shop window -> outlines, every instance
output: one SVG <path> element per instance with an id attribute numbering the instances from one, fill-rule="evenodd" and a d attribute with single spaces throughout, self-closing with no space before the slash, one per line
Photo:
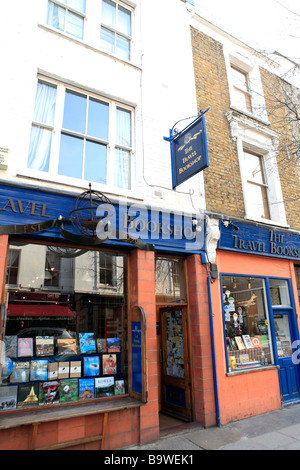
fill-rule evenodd
<path id="1" fill-rule="evenodd" d="M 257 368 L 273 363 L 270 328 L 266 300 L 264 279 L 250 277 L 222 275 L 223 302 L 223 308 L 226 337 L 226 345 L 229 371 Z"/>
<path id="2" fill-rule="evenodd" d="M 47 24 L 58 30 L 80 39 L 83 39 L 84 26 L 85 10 L 85 0 L 63 0 L 58 2 L 54 1 L 48 1 L 47 20 Z"/>
<path id="3" fill-rule="evenodd" d="M 102 0 L 102 16 L 101 21 L 100 44 L 102 49 L 107 52 L 115 55 L 124 60 L 130 60 L 131 38 L 131 11 L 115 2 L 110 0 Z"/>
<path id="4" fill-rule="evenodd" d="M 39 79 L 37 87 L 34 116 L 32 126 L 27 166 L 31 176 L 38 176 L 44 178 L 48 176 L 64 183 L 78 184 L 78 180 L 85 183 L 91 182 L 126 189 L 131 189 L 132 122 L 132 109 L 123 108 L 113 101 L 101 98 L 97 96 L 85 93 L 81 90 L 66 87 L 61 83 L 49 83 Z M 62 113 L 62 123 L 54 118 Z"/>
<path id="5" fill-rule="evenodd" d="M 1 359 L 2 366 L 0 386 L 0 410 L 29 408 L 39 406 L 61 404 L 69 402 L 79 402 L 123 395 L 128 392 L 127 321 L 127 256 L 119 253 L 78 250 L 78 256 L 69 256 L 68 251 L 61 247 L 15 243 L 10 246 L 7 274 L 7 302 L 6 315 L 1 318 L 5 328 L 4 345 L 4 355 Z"/>
<path id="6" fill-rule="evenodd" d="M 158 303 L 187 302 L 186 292 L 185 269 L 185 264 L 183 259 L 161 257 L 157 257 L 155 270 L 156 274 L 156 300 Z"/>

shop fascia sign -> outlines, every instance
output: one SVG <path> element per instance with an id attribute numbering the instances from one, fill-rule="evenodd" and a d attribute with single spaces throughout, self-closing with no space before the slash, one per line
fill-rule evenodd
<path id="1" fill-rule="evenodd" d="M 178 123 L 176 123 L 170 131 L 170 137 L 164 137 L 164 140 L 170 142 L 171 152 L 172 178 L 172 183 L 173 189 L 189 179 L 209 166 L 206 132 L 205 119 L 204 115 L 209 109 L 202 111 L 194 121 L 179 133 L 176 132 L 175 127 Z"/>
<path id="2" fill-rule="evenodd" d="M 236 251 L 245 253 L 299 260 L 300 258 L 300 234 L 285 232 L 281 232 L 270 228 L 260 227 L 254 225 L 239 223 L 237 222 L 221 221 L 220 226 L 221 235 L 218 248 L 221 249 Z"/>
<path id="3" fill-rule="evenodd" d="M 95 230 L 96 235 L 91 244 L 96 245 L 109 240 L 113 240 L 135 244 L 142 248 L 144 243 L 156 245 L 171 246 L 193 251 L 203 250 L 204 244 L 204 215 L 170 211 L 137 203 L 131 203 L 127 201 L 112 203 L 106 199 L 103 203 L 99 204 L 93 213 L 97 222 Z M 49 236 L 51 230 L 52 236 L 68 238 L 73 242 L 84 243 L 89 242 L 89 237 L 80 237 L 70 218 L 71 209 L 74 202 L 73 197 L 20 188 L 14 188 L 2 185 L 0 189 L 0 234 L 22 234 L 39 233 Z M 58 235 L 58 230 L 54 233 L 54 229 L 60 229 L 62 234 Z M 140 243 L 134 243 L 137 239 Z"/>

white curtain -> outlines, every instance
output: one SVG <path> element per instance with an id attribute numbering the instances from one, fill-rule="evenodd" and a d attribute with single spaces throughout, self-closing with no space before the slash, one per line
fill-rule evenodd
<path id="1" fill-rule="evenodd" d="M 54 117 L 56 97 L 56 88 L 42 83 L 38 83 L 35 106 L 34 119 L 35 123 L 32 127 L 28 161 L 28 168 L 43 171 L 48 171 L 49 167 L 49 160 L 52 132 L 52 131 L 43 127 L 42 124 L 46 124 L 52 126 L 54 123 Z"/>
<path id="2" fill-rule="evenodd" d="M 117 148 L 115 150 L 115 186 L 125 188 L 130 188 L 130 150 Z M 125 147 L 131 147 L 131 112 L 117 108 L 116 122 L 116 144 Z"/>
<path id="3" fill-rule="evenodd" d="M 58 6 L 51 2 L 48 2 L 48 3 L 47 24 L 54 27 L 55 28 L 64 31 L 65 15 L 66 10 L 65 9 Z"/>
<path id="4" fill-rule="evenodd" d="M 78 38 L 83 39 L 83 17 L 77 15 L 70 11 L 67 12 L 67 17 L 65 22 L 66 13 L 66 9 L 55 4 L 51 2 L 48 3 L 47 24 L 48 24 L 59 30 L 64 31 Z M 68 5 L 72 7 L 80 12 L 85 13 L 85 0 L 69 0 Z"/>

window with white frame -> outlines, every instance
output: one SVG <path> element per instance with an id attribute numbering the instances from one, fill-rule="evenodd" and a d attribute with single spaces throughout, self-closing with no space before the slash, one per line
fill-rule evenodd
<path id="1" fill-rule="evenodd" d="M 270 219 L 270 213 L 267 193 L 268 189 L 265 173 L 264 166 L 263 156 L 244 150 L 244 165 L 245 175 L 247 182 L 246 193 L 247 191 L 247 199 L 250 212 L 257 215 L 259 218 Z"/>
<path id="2" fill-rule="evenodd" d="M 73 36 L 80 39 L 83 39 L 84 26 L 84 22 L 86 6 L 86 0 L 54 0 L 52 1 L 48 0 L 47 20 L 47 24 L 51 26 L 60 31 L 64 32 Z"/>
<path id="3" fill-rule="evenodd" d="M 34 116 L 32 127 L 27 167 L 32 170 L 49 174 L 64 182 L 74 183 L 79 180 L 87 182 L 93 182 L 127 189 L 131 187 L 132 124 L 132 109 L 121 105 L 116 102 L 58 83 L 49 83 L 39 79 L 37 87 Z"/>
<path id="4" fill-rule="evenodd" d="M 100 47 L 107 52 L 115 55 L 124 60 L 130 60 L 131 56 L 132 23 L 132 11 L 120 4 L 111 0 L 102 0 L 101 28 L 100 33 Z"/>
<path id="5" fill-rule="evenodd" d="M 277 163 L 277 152 L 279 141 L 279 134 L 271 129 L 263 126 L 246 116 L 242 116 L 238 111 L 231 111 L 226 114 L 230 126 L 232 139 L 236 142 L 240 169 L 245 208 L 245 217 L 253 220 L 262 221 L 265 223 L 275 223 L 283 226 L 287 226 L 286 216 L 281 185 Z"/>
<path id="6" fill-rule="evenodd" d="M 252 113 L 251 92 L 250 94 L 249 81 L 248 74 L 245 72 L 239 69 L 233 65 L 231 65 L 231 77 L 233 85 L 233 100 L 235 105 L 239 108 L 248 112 Z"/>

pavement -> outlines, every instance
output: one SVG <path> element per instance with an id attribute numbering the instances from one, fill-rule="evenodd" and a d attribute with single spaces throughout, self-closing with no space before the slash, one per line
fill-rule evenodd
<path id="1" fill-rule="evenodd" d="M 199 450 L 300 450 L 300 403 L 290 405 L 277 410 L 224 425 L 220 427 L 212 427 L 204 429 L 203 427 L 195 425 L 171 434 L 163 436 L 157 441 L 142 445 L 138 445 L 127 447 L 126 450 L 168 451 L 189 451 L 193 452 Z"/>

